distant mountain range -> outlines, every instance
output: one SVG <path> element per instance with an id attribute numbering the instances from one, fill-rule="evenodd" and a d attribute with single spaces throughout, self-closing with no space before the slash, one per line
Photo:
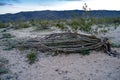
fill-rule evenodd
<path id="1" fill-rule="evenodd" d="M 73 15 L 76 15 L 76 17 L 80 16 L 78 17 L 83 16 L 81 15 L 85 12 L 82 10 L 73 10 L 59 11 L 52 11 L 46 10 L 44 11 L 37 11 L 25 12 L 21 12 L 14 14 L 4 14 L 0 15 L 0 21 L 5 22 L 19 20 L 26 20 L 39 19 L 44 20 L 42 19 L 47 20 L 63 19 L 69 19 L 73 18 Z M 92 16 L 98 18 L 96 17 L 101 17 L 114 18 L 119 17 L 120 19 L 120 11 L 114 11 L 100 10 L 93 10 L 95 11 L 91 11 Z M 87 14 L 90 14 L 90 12 L 87 12 Z"/>

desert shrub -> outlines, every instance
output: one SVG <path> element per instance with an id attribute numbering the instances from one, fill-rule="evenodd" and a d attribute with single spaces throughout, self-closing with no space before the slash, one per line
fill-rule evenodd
<path id="1" fill-rule="evenodd" d="M 34 51 L 31 51 L 28 55 L 27 53 L 27 57 L 28 59 L 30 64 L 34 63 L 36 61 L 37 57 Z"/>
<path id="2" fill-rule="evenodd" d="M 58 23 L 57 22 L 56 27 L 57 27 L 61 29 L 62 31 L 64 28 L 64 24 Z"/>
<path id="3" fill-rule="evenodd" d="M 31 27 L 29 21 L 17 21 L 15 22 L 11 22 L 13 28 L 16 29 L 28 28 Z"/>
<path id="4" fill-rule="evenodd" d="M 22 28 L 26 28 L 30 27 L 29 24 L 25 23 L 23 23 L 19 24 L 19 27 Z"/>
<path id="5" fill-rule="evenodd" d="M 84 7 L 83 10 L 84 8 L 84 13 L 79 17 L 74 17 L 75 15 L 72 17 L 74 18 L 69 21 L 65 22 L 64 21 L 64 25 L 62 21 L 59 22 L 56 26 L 62 30 L 66 29 L 66 27 L 67 25 L 67 29 L 71 29 L 70 30 L 66 30 L 66 31 L 70 31 L 76 33 L 80 30 L 80 31 L 84 31 L 85 32 L 90 33 L 92 29 L 91 27 L 94 23 L 94 19 L 92 17 L 91 12 L 88 8 L 86 4 L 82 7 Z"/>
<path id="6" fill-rule="evenodd" d="M 68 24 L 71 29 L 73 32 L 77 32 L 78 28 L 79 30 L 80 24 L 79 20 L 75 19 L 74 19 L 72 20 L 68 23 Z"/>
<path id="7" fill-rule="evenodd" d="M 62 21 L 60 22 L 56 22 L 56 25 L 55 26 L 63 31 L 65 30 L 65 25 Z"/>
<path id="8" fill-rule="evenodd" d="M 49 28 L 51 25 L 48 20 L 38 20 L 34 23 L 37 23 L 33 26 L 35 26 L 35 30 L 39 31 L 40 30 L 44 30 L 49 29 Z"/>
<path id="9" fill-rule="evenodd" d="M 113 22 L 115 24 L 120 24 L 120 18 L 116 18 L 118 19 L 114 19 Z"/>
<path id="10" fill-rule="evenodd" d="M 116 48 L 120 48 L 120 44 L 118 43 L 119 44 L 115 43 L 112 43 L 111 46 Z"/>
<path id="11" fill-rule="evenodd" d="M 49 29 L 49 28 L 45 26 L 37 25 L 35 28 L 36 31 L 46 30 Z"/>
<path id="12" fill-rule="evenodd" d="M 21 22 L 16 25 L 14 25 L 14 29 L 17 29 L 26 28 L 30 27 L 29 24 L 28 24 L 24 22 Z"/>
<path id="13" fill-rule="evenodd" d="M 87 4 L 85 3 L 83 7 L 84 12 L 80 18 L 78 18 L 78 20 L 73 19 L 71 26 L 73 30 L 74 28 L 74 31 L 78 32 L 76 31 L 78 30 L 84 31 L 90 33 L 92 29 L 91 27 L 94 23 L 94 18 L 93 20 L 92 16 L 90 8 L 89 10 Z"/>
<path id="14" fill-rule="evenodd" d="M 115 18 L 117 17 L 113 18 L 104 17 L 100 17 L 98 18 L 94 18 L 95 20 L 94 21 L 96 25 L 98 25 L 102 24 L 101 27 L 104 25 L 107 27 L 109 27 L 109 25 L 112 25 L 116 27 L 116 26 L 120 25 L 120 18 L 119 17 Z M 99 25 L 99 27 L 100 27 L 100 26 Z"/>
<path id="15" fill-rule="evenodd" d="M 90 54 L 89 50 L 83 50 L 79 53 L 82 55 L 89 55 Z"/>
<path id="16" fill-rule="evenodd" d="M 93 24 L 93 19 L 89 18 L 88 19 L 84 18 L 81 18 L 80 20 L 81 24 L 80 29 L 82 31 L 89 32 L 90 33 L 92 29 L 91 27 Z"/>
<path id="17" fill-rule="evenodd" d="M 8 27 L 7 23 L 0 22 L 0 28 L 4 28 Z"/>

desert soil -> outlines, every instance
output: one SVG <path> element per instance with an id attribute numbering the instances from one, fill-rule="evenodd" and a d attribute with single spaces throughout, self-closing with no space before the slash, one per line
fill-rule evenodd
<path id="1" fill-rule="evenodd" d="M 72 54 L 66 55 L 62 54 L 55 56 L 47 56 L 41 55 L 45 53 L 38 53 L 38 61 L 37 61 L 33 64 L 32 65 L 28 64 L 26 56 L 27 52 L 28 51 L 19 51 L 18 49 L 8 50 L 10 51 L 5 50 L 4 51 L 2 46 L 0 46 L 0 55 L 1 55 L 7 59 L 9 60 L 9 62 L 7 66 L 11 71 L 12 73 L 17 75 L 17 76 L 16 80 L 120 80 L 120 60 L 119 58 L 110 56 L 102 52 L 91 51 L 90 55 L 83 56 L 79 54 Z M 47 34 L 55 32 L 53 31 L 49 32 L 51 31 L 44 32 L 46 31 L 40 32 L 36 32 L 32 31 L 32 28 L 27 28 L 29 29 L 13 30 L 7 31 L 10 33 L 15 36 L 16 39 L 25 39 L 34 38 L 38 36 L 42 37 Z M 116 37 L 113 40 L 119 41 L 120 40 L 120 36 L 119 31 L 120 33 L 120 26 L 116 31 L 112 32 L 108 32 L 111 33 L 106 35 L 107 36 L 112 37 Z M 118 52 L 120 52 L 120 48 L 113 48 Z"/>

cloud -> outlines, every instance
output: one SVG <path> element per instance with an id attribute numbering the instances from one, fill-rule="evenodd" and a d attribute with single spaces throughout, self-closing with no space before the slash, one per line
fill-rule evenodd
<path id="1" fill-rule="evenodd" d="M 9 5 L 7 6 L 12 6 L 12 4 L 5 3 L 1 3 L 0 1 L 0 6 L 4 6 Z"/>
<path id="2" fill-rule="evenodd" d="M 84 1 L 82 0 L 58 0 L 61 1 Z"/>
<path id="3" fill-rule="evenodd" d="M 85 0 L 57 0 L 60 1 L 70 1 L 68 2 L 73 1 L 87 1 Z"/>
<path id="4" fill-rule="evenodd" d="M 15 3 L 17 3 L 21 1 L 19 0 L 0 0 L 0 6 L 11 6 Z"/>
<path id="5" fill-rule="evenodd" d="M 0 1 L 1 2 L 9 2 L 7 1 L 19 2 L 21 0 L 4 0 Z"/>
<path id="6" fill-rule="evenodd" d="M 8 0 L 10 1 L 18 3 L 20 3 L 20 0 Z"/>
<path id="7" fill-rule="evenodd" d="M 6 3 L 0 3 L 0 6 L 2 6 L 6 5 Z"/>
<path id="8" fill-rule="evenodd" d="M 71 0 L 73 1 L 69 0 L 52 0 L 54 1 L 49 3 L 50 0 L 47 0 L 47 2 L 44 0 L 37 0 L 34 2 L 33 3 L 34 0 L 25 0 L 28 2 L 26 3 L 22 2 L 22 0 L 17 0 L 17 1 L 21 1 L 19 5 L 19 3 L 12 3 L 14 2 L 10 3 L 5 3 L 1 1 L 14 1 L 16 0 L 0 0 L 0 7 L 3 6 L 5 7 L 0 8 L 0 14 L 11 13 L 16 13 L 22 11 L 33 11 L 48 10 L 73 10 L 78 9 L 76 10 L 81 10 L 85 2 L 86 4 L 87 2 L 88 8 L 91 8 L 93 10 L 120 10 L 119 5 L 120 1 L 120 0 L 110 0 L 109 2 L 104 0 Z M 9 7 L 10 6 L 4 6 L 7 5 L 13 5 Z M 32 2 L 30 2 L 28 1 L 32 1 Z M 29 4 L 27 3 L 29 2 Z M 116 6 L 117 4 L 118 6 Z"/>

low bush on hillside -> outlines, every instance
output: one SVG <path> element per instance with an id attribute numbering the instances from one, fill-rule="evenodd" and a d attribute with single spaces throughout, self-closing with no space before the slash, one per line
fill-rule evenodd
<path id="1" fill-rule="evenodd" d="M 4 28 L 8 27 L 8 24 L 6 23 L 0 22 L 0 28 Z"/>

